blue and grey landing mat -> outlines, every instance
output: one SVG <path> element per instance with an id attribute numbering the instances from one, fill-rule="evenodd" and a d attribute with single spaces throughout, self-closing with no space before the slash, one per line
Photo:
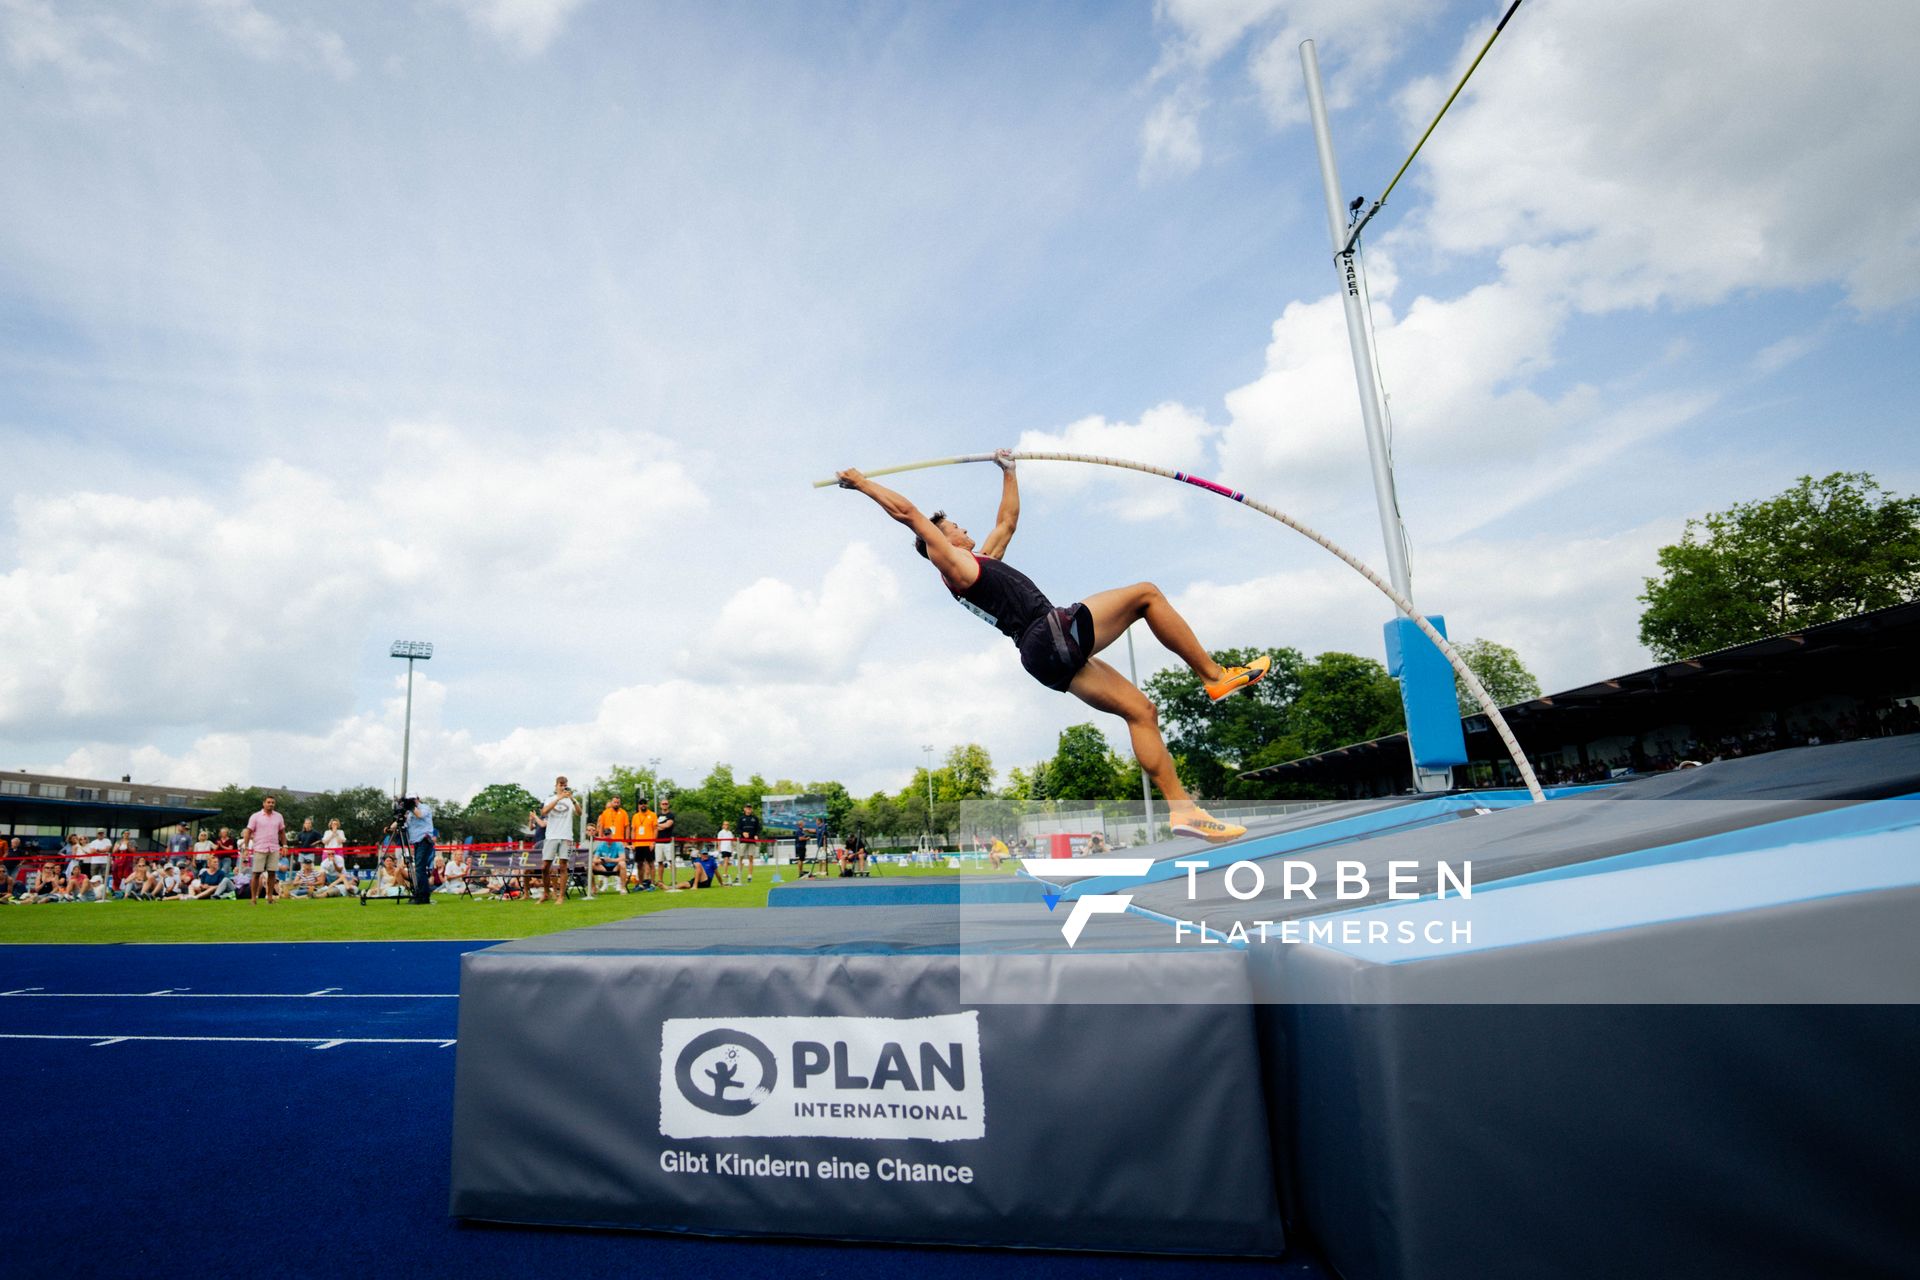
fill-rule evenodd
<path id="1" fill-rule="evenodd" d="M 1910 1274 L 1919 1251 L 1920 1091 L 1910 1087 L 1920 1031 L 1920 737 L 1779 752 L 1527 805 L 1401 803 L 1338 807 L 1251 836 L 1204 868 L 1073 881 L 1069 896 L 1128 892 L 1149 910 L 1100 915 L 1069 950 L 1056 914 L 1029 903 L 890 906 L 880 910 L 677 912 L 478 952 L 464 959 L 451 1207 L 458 1214 L 511 1221 L 1122 1251 L 1274 1255 L 1305 1238 L 1348 1280 L 1660 1274 L 1774 1276 Z M 1229 890 L 1229 862 L 1359 867 L 1377 888 L 1356 900 L 1247 898 Z M 1327 929 L 1284 945 L 1196 946 L 1175 922 Z M 1474 895 L 1436 898 L 1439 864 L 1474 861 Z M 1396 864 L 1423 893 L 1409 902 L 1385 896 Z M 575 1082 L 565 1104 L 526 1086 L 550 1078 Z M 1468 925 L 1470 937 L 1433 936 L 1434 922 Z"/>

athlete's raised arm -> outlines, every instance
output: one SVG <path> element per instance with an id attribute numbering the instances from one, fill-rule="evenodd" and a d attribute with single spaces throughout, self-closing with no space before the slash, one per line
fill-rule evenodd
<path id="1" fill-rule="evenodd" d="M 1002 558 L 1017 527 L 1020 505 L 1014 459 L 1009 450 L 1002 449 L 995 452 L 994 460 L 1003 470 L 1003 491 L 994 527 L 981 546 L 980 555 L 998 559 Z"/>
<path id="2" fill-rule="evenodd" d="M 942 530 L 905 497 L 868 479 L 859 470 L 850 468 L 837 473 L 836 478 L 840 487 L 860 492 L 871 498 L 892 518 L 910 528 L 925 545 L 927 558 L 954 589 L 960 590 L 972 585 L 979 575 L 979 568 L 969 553 L 953 545 Z"/>

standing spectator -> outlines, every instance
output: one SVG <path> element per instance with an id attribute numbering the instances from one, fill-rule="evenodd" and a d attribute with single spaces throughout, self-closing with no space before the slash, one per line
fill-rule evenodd
<path id="1" fill-rule="evenodd" d="M 184 864 L 195 847 L 195 843 L 185 823 L 180 823 L 169 836 L 167 842 L 167 853 L 176 863 Z"/>
<path id="2" fill-rule="evenodd" d="M 424 905 L 430 902 L 431 886 L 430 877 L 435 851 L 436 832 L 431 807 L 418 797 L 405 797 L 400 802 L 404 815 L 404 840 L 412 848 L 414 859 L 409 880 L 415 905 Z"/>
<path id="3" fill-rule="evenodd" d="M 314 851 L 322 845 L 322 836 L 314 827 L 312 817 L 303 819 L 301 828 L 294 838 L 293 843 L 298 851 L 297 862 L 305 864 L 315 863 L 317 856 Z"/>
<path id="4" fill-rule="evenodd" d="M 657 842 L 660 818 L 652 809 L 645 794 L 641 793 L 637 798 L 637 811 L 633 818 L 632 829 L 634 863 L 640 891 L 651 891 L 657 888 L 655 880 Z"/>
<path id="5" fill-rule="evenodd" d="M 111 870 L 114 844 L 105 829 L 99 829 L 93 841 L 85 846 L 84 862 L 95 878 L 110 874 Z"/>
<path id="6" fill-rule="evenodd" d="M 762 828 L 760 819 L 751 804 L 744 806 L 739 832 L 741 844 L 740 854 L 745 870 L 745 881 L 750 883 L 754 875 L 755 860 L 759 850 L 758 846 L 762 838 Z"/>
<path id="7" fill-rule="evenodd" d="M 799 869 L 798 875 L 802 878 L 808 878 L 812 875 L 808 865 L 808 843 L 810 831 L 807 822 L 803 819 L 796 821 L 794 832 L 794 849 L 793 862 Z"/>
<path id="8" fill-rule="evenodd" d="M 715 852 L 719 866 L 720 882 L 727 883 L 735 881 L 734 872 L 734 848 L 735 834 L 723 819 L 715 840 Z"/>
<path id="9" fill-rule="evenodd" d="M 541 880 L 548 903 L 561 901 L 565 895 L 574 841 L 574 814 L 577 808 L 566 776 L 556 777 L 553 794 L 536 816 L 536 821 L 544 824 L 545 834 L 541 850 Z"/>
<path id="10" fill-rule="evenodd" d="M 210 861 L 217 866 L 219 861 L 218 856 L 213 856 L 216 846 L 211 836 L 202 831 L 192 845 L 193 855 L 193 861 L 196 867 L 201 864 Z"/>
<path id="11" fill-rule="evenodd" d="M 631 816 L 624 808 L 622 798 L 616 793 L 610 797 L 598 820 L 598 839 L 594 847 L 595 864 L 594 868 L 596 875 L 610 869 L 615 875 L 619 893 L 627 893 L 627 845 L 631 830 Z"/>
<path id="12" fill-rule="evenodd" d="M 238 847 L 230 829 L 222 827 L 215 841 L 215 850 L 224 869 L 234 870 L 237 886 L 240 882 L 242 872 L 251 880 L 250 866 L 241 866 Z"/>
<path id="13" fill-rule="evenodd" d="M 63 875 L 70 875 L 79 868 L 87 853 L 86 842 L 78 832 L 69 832 L 66 837 L 66 841 L 63 851 L 66 856 L 66 863 L 63 869 Z"/>
<path id="14" fill-rule="evenodd" d="M 323 870 L 328 857 L 332 857 L 340 870 L 344 871 L 346 865 L 343 850 L 347 842 L 347 837 L 338 819 L 329 819 L 327 827 L 321 838 L 321 863 Z"/>
<path id="15" fill-rule="evenodd" d="M 261 901 L 263 887 L 265 900 L 271 904 L 275 899 L 277 886 L 275 874 L 285 831 L 285 819 L 277 810 L 277 798 L 268 795 L 262 799 L 262 808 L 249 819 L 244 832 L 252 875 L 249 901 Z"/>
<path id="16" fill-rule="evenodd" d="M 656 831 L 656 853 L 660 863 L 666 867 L 666 883 L 671 886 L 674 881 L 675 837 L 674 832 L 675 820 L 672 814 L 670 797 L 662 797 L 659 804 Z"/>

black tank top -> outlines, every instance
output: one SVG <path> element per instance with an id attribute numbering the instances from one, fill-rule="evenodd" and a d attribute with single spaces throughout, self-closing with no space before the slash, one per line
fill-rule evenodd
<path id="1" fill-rule="evenodd" d="M 1017 644 L 1034 621 L 1042 617 L 1054 607 L 1032 581 L 1019 571 L 996 559 L 974 555 L 980 572 L 974 583 L 961 592 L 953 593 L 962 605 L 994 626 Z"/>

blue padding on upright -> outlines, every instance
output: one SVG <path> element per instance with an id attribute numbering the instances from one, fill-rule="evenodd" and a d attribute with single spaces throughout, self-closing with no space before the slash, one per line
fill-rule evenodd
<path id="1" fill-rule="evenodd" d="M 1044 886 L 1030 877 L 984 877 L 964 882 L 934 879 L 918 880 L 906 877 L 827 884 L 804 884 L 776 887 L 770 891 L 767 904 L 770 908 L 933 906 L 1041 903 Z"/>
<path id="2" fill-rule="evenodd" d="M 1548 881 L 1589 877 L 1642 867 L 1743 853 L 1844 837 L 1920 826 L 1920 794 L 1848 805 L 1831 811 L 1775 821 L 1724 833 L 1510 877 L 1476 888 L 1476 892 L 1493 892 Z"/>
<path id="3" fill-rule="evenodd" d="M 1398 616 L 1384 625 L 1388 672 L 1399 680 L 1413 759 L 1420 768 L 1437 769 L 1468 763 L 1453 666 L 1411 618 Z M 1443 638 L 1447 635 L 1444 617 L 1433 614 L 1426 619 Z"/>
<path id="4" fill-rule="evenodd" d="M 1493 893 L 1385 904 L 1342 914 L 1328 921 L 1338 930 L 1344 921 L 1386 925 L 1386 941 L 1334 940 L 1314 944 L 1379 965 L 1413 963 L 1628 928 L 1752 910 L 1844 895 L 1920 885 L 1920 848 L 1911 829 L 1896 829 L 1729 854 L 1721 858 L 1668 862 L 1575 879 L 1546 880 Z M 1470 925 L 1471 940 L 1453 940 L 1453 924 Z M 1425 928 L 1431 922 L 1440 926 L 1430 939 Z"/>
<path id="5" fill-rule="evenodd" d="M 1176 862 L 1202 862 L 1207 865 L 1198 874 L 1236 862 L 1287 856 L 1392 832 L 1410 830 L 1452 820 L 1479 808 L 1497 810 L 1522 806 L 1532 802 L 1528 792 L 1519 789 L 1479 791 L 1445 795 L 1312 826 L 1263 836 L 1251 837 L 1220 846 L 1196 843 L 1192 853 L 1158 861 L 1143 877 L 1101 876 L 1053 886 L 1068 899 L 1086 894 L 1123 892 L 1150 884 L 1184 877 L 1188 872 Z M 1544 794 L 1550 800 L 1598 789 L 1593 785 L 1547 789 Z"/>

